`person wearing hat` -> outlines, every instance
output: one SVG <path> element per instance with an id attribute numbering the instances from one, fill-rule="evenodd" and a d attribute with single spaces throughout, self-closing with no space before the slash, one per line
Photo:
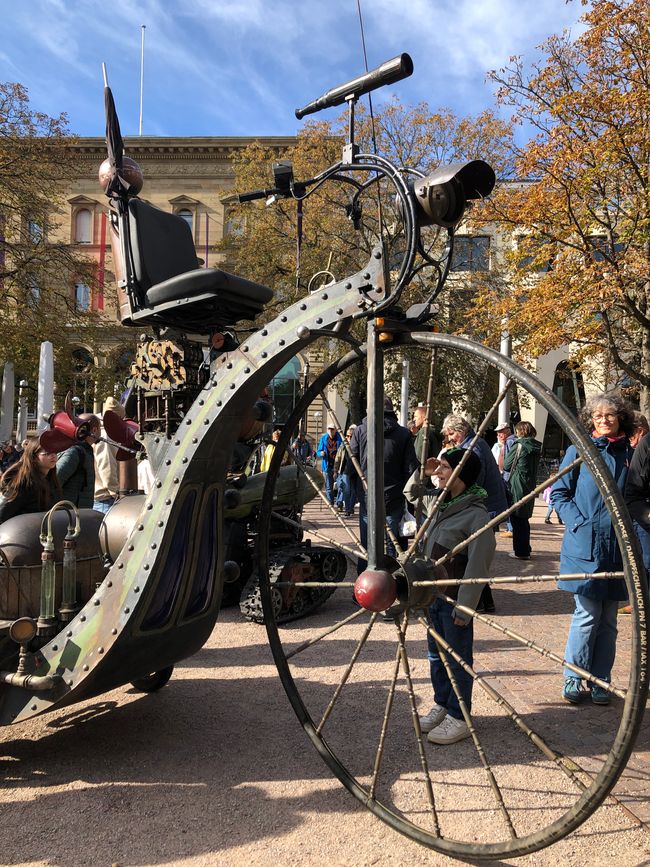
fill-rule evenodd
<path id="1" fill-rule="evenodd" d="M 86 427 L 87 434 L 81 440 L 60 453 L 56 465 L 57 476 L 62 489 L 63 498 L 70 501 L 79 508 L 93 508 L 95 483 L 95 474 L 93 444 L 97 442 L 100 436 L 101 426 L 99 418 L 92 414 L 82 414 L 78 418 Z"/>
<path id="2" fill-rule="evenodd" d="M 500 424 L 494 429 L 497 436 L 497 441 L 492 448 L 492 453 L 499 469 L 507 492 L 509 488 L 509 481 L 510 473 L 504 469 L 505 458 L 516 439 L 509 424 L 504 422 Z M 512 538 L 513 533 L 510 518 L 506 520 L 506 530 L 500 531 L 502 535 Z"/>
<path id="3" fill-rule="evenodd" d="M 423 480 L 414 472 L 403 491 L 408 501 L 415 504 L 422 498 L 425 513 L 430 516 L 436 503 L 437 510 L 425 534 L 424 556 L 436 562 L 474 534 L 479 533 L 465 548 L 441 565 L 444 575 L 450 579 L 486 578 L 489 574 L 496 547 L 494 533 L 489 530 L 478 533 L 490 520 L 486 506 L 488 494 L 478 483 L 482 467 L 478 455 L 463 448 L 451 448 L 439 459 L 431 458 L 425 463 Z M 452 685 L 435 638 L 429 633 L 427 639 L 434 704 L 430 711 L 420 718 L 421 730 L 426 733 L 428 741 L 437 744 L 450 744 L 470 736 L 470 731 L 462 713 L 459 696 L 470 713 L 473 678 L 448 654 L 446 659 L 457 686 L 458 696 Z M 429 608 L 428 617 L 431 626 L 470 667 L 473 663 L 473 616 L 459 609 L 442 595 L 469 609 L 476 610 L 482 590 L 482 584 L 455 584 L 439 588 L 441 593 Z M 456 479 L 449 483 L 453 471 L 465 459 Z M 433 475 L 439 480 L 437 489 L 429 482 Z"/>
<path id="4" fill-rule="evenodd" d="M 334 487 L 336 454 L 342 443 L 342 438 L 335 425 L 331 423 L 327 426 L 327 431 L 321 436 L 316 451 L 317 457 L 321 458 L 321 467 L 325 481 L 326 495 L 329 502 L 334 506 Z"/>
<path id="5" fill-rule="evenodd" d="M 407 428 L 399 424 L 391 399 L 384 397 L 384 495 L 386 518 L 386 523 L 403 548 L 399 528 L 406 506 L 403 490 L 406 482 L 419 465 L 415 452 L 412 434 Z M 367 478 L 367 419 L 366 417 L 353 433 L 350 443 L 350 450 L 360 465 L 364 478 Z M 359 478 L 357 486 L 357 495 L 359 503 L 359 520 L 360 540 L 363 547 L 367 548 L 367 517 L 365 492 Z M 386 545 L 388 554 L 395 557 L 396 553 L 392 540 L 388 536 Z M 358 575 L 366 569 L 367 563 L 365 559 L 359 558 L 357 562 Z"/>
<path id="6" fill-rule="evenodd" d="M 119 448 L 100 439 L 93 445 L 95 475 L 95 480 L 93 509 L 100 512 L 107 513 L 116 500 L 119 488 L 117 452 Z M 125 410 L 122 404 L 113 397 L 108 397 L 104 403 L 103 408 L 103 413 L 110 411 L 123 419 L 125 415 Z M 102 424 L 100 431 L 100 436 L 106 435 Z"/>

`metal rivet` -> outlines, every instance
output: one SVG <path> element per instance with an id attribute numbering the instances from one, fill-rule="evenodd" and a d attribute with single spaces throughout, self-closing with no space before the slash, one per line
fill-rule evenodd
<path id="1" fill-rule="evenodd" d="M 191 418 L 187 418 L 185 422 L 187 425 L 191 425 L 192 423 L 192 422 Z"/>
<path id="2" fill-rule="evenodd" d="M 104 652 L 104 648 L 100 646 L 98 649 L 98 653 L 101 654 L 105 653 Z"/>
<path id="3" fill-rule="evenodd" d="M 207 417 L 204 421 L 204 425 L 206 425 L 206 426 L 210 424 L 210 419 L 208 418 Z"/>
<path id="4" fill-rule="evenodd" d="M 34 711 L 38 710 L 37 709 L 37 704 L 32 704 L 31 706 L 31 710 Z"/>
<path id="5" fill-rule="evenodd" d="M 71 630 L 68 630 L 66 634 L 68 638 L 69 637 L 72 637 L 72 633 L 73 634 Z"/>
<path id="6" fill-rule="evenodd" d="M 307 305 L 305 303 L 301 303 L 300 307 L 298 308 L 301 310 L 305 310 L 307 309 Z"/>
<path id="7" fill-rule="evenodd" d="M 143 566 L 144 571 L 148 571 L 150 567 L 149 568 L 149 564 L 145 563 Z"/>
<path id="8" fill-rule="evenodd" d="M 198 404 L 201 406 L 203 406 L 205 402 L 203 399 L 199 399 Z"/>
<path id="9" fill-rule="evenodd" d="M 172 465 L 171 464 L 171 459 L 166 459 L 165 461 L 165 465 L 168 466 Z"/>
<path id="10" fill-rule="evenodd" d="M 107 583 L 107 587 L 109 587 L 109 588 L 113 586 L 113 585 L 112 581 L 108 581 Z"/>
<path id="11" fill-rule="evenodd" d="M 247 367 L 244 369 L 244 373 L 247 374 L 249 374 L 251 369 L 249 368 L 251 367 Z"/>
<path id="12" fill-rule="evenodd" d="M 154 439 L 154 443 L 156 443 L 156 444 L 160 442 L 160 439 L 157 435 Z"/>
<path id="13" fill-rule="evenodd" d="M 328 294 L 324 292 L 321 296 L 322 300 L 327 300 L 328 298 Z"/>
<path id="14" fill-rule="evenodd" d="M 230 385 L 230 389 L 233 390 L 236 388 L 236 383 L 231 383 Z M 263 356 L 267 355 L 265 354 L 267 353 L 262 353 Z"/>
<path id="15" fill-rule="evenodd" d="M 186 457 L 185 456 L 182 460 L 182 464 L 187 464 L 188 462 L 188 458 Z"/>
<path id="16" fill-rule="evenodd" d="M 95 606 L 99 606 L 100 604 L 100 599 L 95 599 L 94 604 Z"/>
<path id="17" fill-rule="evenodd" d="M 86 616 L 85 615 L 81 615 L 80 620 L 80 621 L 84 622 L 86 620 Z"/>
<path id="18" fill-rule="evenodd" d="M 172 502 L 170 498 L 167 498 L 165 501 L 165 505 L 171 505 L 171 501 Z"/>
<path id="19" fill-rule="evenodd" d="M 343 313 L 343 309 L 339 307 L 339 308 L 336 309 L 336 314 L 338 315 L 342 315 Z"/>
<path id="20" fill-rule="evenodd" d="M 174 477 L 173 481 L 176 485 L 177 484 L 179 483 L 179 479 L 178 477 Z"/>
<path id="21" fill-rule="evenodd" d="M 83 667 L 83 671 L 87 671 L 86 672 L 89 670 L 89 666 L 88 664 L 84 664 Z"/>
<path id="22" fill-rule="evenodd" d="M 155 550 L 157 547 L 157 543 L 153 542 L 154 543 L 151 543 L 150 547 Z"/>
<path id="23" fill-rule="evenodd" d="M 282 346 L 286 345 L 285 344 L 285 340 L 284 339 L 280 339 L 279 341 L 279 345 Z"/>
<path id="24" fill-rule="evenodd" d="M 366 280 L 370 280 L 370 276 L 371 276 L 369 272 L 365 272 L 363 275 L 363 279 Z"/>
<path id="25" fill-rule="evenodd" d="M 346 282 L 345 287 L 346 290 L 350 290 L 352 287 L 352 283 L 350 282 Z"/>
<path id="26" fill-rule="evenodd" d="M 134 589 L 134 593 L 138 593 L 140 591 L 140 587 L 139 586 L 135 586 Z"/>
<path id="27" fill-rule="evenodd" d="M 129 551 L 133 551 L 134 549 L 134 545 L 132 544 L 130 544 L 127 549 Z"/>
<path id="28" fill-rule="evenodd" d="M 164 522 L 163 521 L 159 521 L 157 525 L 158 527 L 162 527 L 164 526 Z"/>
<path id="29" fill-rule="evenodd" d="M 241 347 L 241 348 L 243 352 L 248 352 L 249 350 L 248 344 Z"/>
<path id="30" fill-rule="evenodd" d="M 55 644 L 51 646 L 53 651 L 57 651 L 58 649 L 58 645 Z"/>
<path id="31" fill-rule="evenodd" d="M 227 369 L 232 369 L 233 365 L 232 362 L 228 362 L 226 365 Z"/>
<path id="32" fill-rule="evenodd" d="M 268 335 L 268 331 L 265 327 L 264 329 L 262 329 L 261 334 L 262 336 L 266 336 Z"/>
<path id="33" fill-rule="evenodd" d="M 221 407 L 222 406 L 222 402 L 223 401 L 219 400 L 217 402 L 217 407 Z"/>
<path id="34" fill-rule="evenodd" d="M 317 317 L 316 320 L 316 324 L 322 324 L 323 320 L 322 317 Z"/>
<path id="35" fill-rule="evenodd" d="M 117 567 L 118 569 L 122 569 L 124 565 L 122 562 L 120 562 Z"/>
<path id="36" fill-rule="evenodd" d="M 180 445 L 180 441 L 181 440 L 177 439 L 174 442 L 175 447 Z"/>
<path id="37" fill-rule="evenodd" d="M 144 530 L 144 528 L 143 524 L 139 524 L 137 528 L 139 532 Z"/>
<path id="38" fill-rule="evenodd" d="M 194 437 L 192 439 L 192 444 L 197 444 L 198 442 L 198 438 Z"/>
<path id="39" fill-rule="evenodd" d="M 117 629 L 116 628 L 112 628 L 111 630 L 111 634 L 114 635 L 118 634 L 117 633 Z"/>
<path id="40" fill-rule="evenodd" d="M 131 608 L 127 607 L 125 608 L 124 609 L 124 613 L 126 614 L 130 613 L 130 609 Z"/>
<path id="41" fill-rule="evenodd" d="M 285 315 L 281 316 L 281 322 L 286 322 L 288 321 L 288 317 Z"/>
<path id="42" fill-rule="evenodd" d="M 383 258 L 382 257 L 382 253 L 378 250 L 374 252 L 374 258 L 379 259 Z"/>
<path id="43" fill-rule="evenodd" d="M 265 351 L 264 350 L 261 354 L 262 359 L 263 358 L 266 358 L 268 355 L 269 354 Z M 234 383 L 233 386 L 234 388 Z"/>
<path id="44" fill-rule="evenodd" d="M 156 481 L 155 486 L 158 490 L 159 489 L 162 487 L 162 482 L 160 481 Z"/>

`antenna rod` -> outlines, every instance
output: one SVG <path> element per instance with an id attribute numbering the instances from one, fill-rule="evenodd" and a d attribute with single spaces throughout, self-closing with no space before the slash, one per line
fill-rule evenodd
<path id="1" fill-rule="evenodd" d="M 143 97 L 144 75 L 144 57 L 145 35 L 146 25 L 142 24 L 141 27 L 141 58 L 140 81 L 140 103 L 139 126 L 139 136 L 142 136 L 143 118 Z"/>

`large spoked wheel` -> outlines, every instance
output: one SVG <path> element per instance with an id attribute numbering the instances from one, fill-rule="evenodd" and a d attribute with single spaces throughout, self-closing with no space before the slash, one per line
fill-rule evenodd
<path id="1" fill-rule="evenodd" d="M 435 578 L 429 573 L 412 576 L 410 568 L 418 549 L 398 551 L 394 571 L 399 588 L 398 602 L 389 618 L 355 606 L 352 599 L 357 557 L 364 557 L 357 519 L 341 515 L 319 491 L 303 510 L 305 538 L 339 547 L 349 558 L 348 578 L 309 621 L 279 627 L 274 618 L 267 563 L 275 486 L 282 456 L 299 421 L 323 393 L 329 413 L 335 388 L 343 394 L 353 366 L 365 364 L 364 349 L 354 349 L 329 366 L 306 392 L 278 443 L 263 497 L 260 531 L 261 590 L 268 636 L 283 685 L 307 735 L 331 770 L 354 796 L 391 827 L 426 846 L 456 857 L 496 859 L 531 853 L 562 838 L 577 827 L 602 803 L 624 769 L 643 715 L 648 690 L 646 630 L 647 588 L 631 524 L 615 483 L 588 436 L 565 407 L 534 376 L 498 353 L 465 339 L 433 333 L 411 333 L 402 342 L 436 354 L 437 364 L 463 362 L 483 385 L 505 376 L 507 385 L 489 401 L 485 426 L 496 420 L 498 407 L 508 389 L 523 407 L 532 396 L 569 437 L 598 486 L 609 511 L 623 559 L 622 572 L 633 613 L 619 623 L 619 652 L 609 686 L 587 670 L 576 670 L 586 687 L 600 684 L 612 700 L 607 708 L 593 704 L 587 690 L 581 708 L 562 702 L 564 648 L 573 609 L 573 595 L 556 589 L 562 529 L 533 520 L 532 561 L 511 560 L 511 542 L 500 535 L 491 576 L 497 613 L 474 613 L 474 660 L 460 659 L 426 618 Z M 417 719 L 434 704 L 426 646 L 429 635 L 449 674 L 453 662 L 473 684 L 471 709 L 460 703 L 472 736 L 449 745 L 430 744 Z M 486 403 L 470 405 L 461 414 L 481 418 Z M 557 471 L 539 482 L 538 493 L 557 477 Z M 482 532 L 493 533 L 503 519 L 498 516 Z M 459 695 L 458 682 L 451 676 L 452 689 Z M 339 429 L 348 421 L 337 418 Z"/>

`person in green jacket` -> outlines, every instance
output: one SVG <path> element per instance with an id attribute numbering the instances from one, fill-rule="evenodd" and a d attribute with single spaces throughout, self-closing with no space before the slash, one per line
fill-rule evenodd
<path id="1" fill-rule="evenodd" d="M 510 473 L 509 480 L 512 502 L 515 503 L 535 488 L 537 483 L 537 474 L 541 453 L 541 443 L 535 439 L 536 430 L 530 422 L 522 421 L 515 426 L 515 440 L 504 459 L 504 471 Z M 511 516 L 513 552 L 508 555 L 513 559 L 531 560 L 530 531 L 529 520 L 533 513 L 534 498 L 519 507 Z"/>

